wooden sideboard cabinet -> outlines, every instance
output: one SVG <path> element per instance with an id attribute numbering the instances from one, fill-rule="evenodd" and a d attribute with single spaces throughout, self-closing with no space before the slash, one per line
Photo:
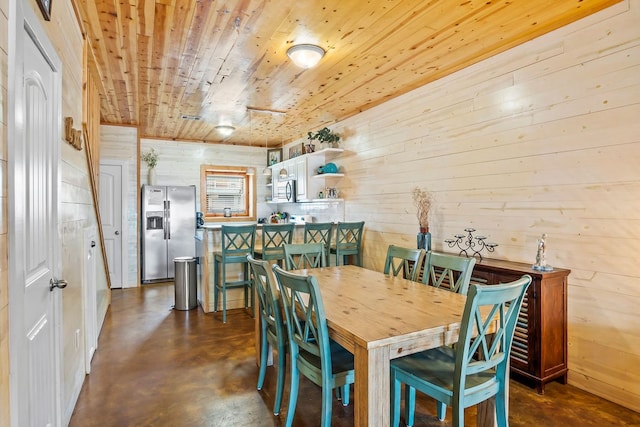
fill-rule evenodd
<path id="1" fill-rule="evenodd" d="M 495 284 L 509 282 L 517 279 L 527 273 L 533 279 L 525 297 L 514 335 L 511 353 L 511 372 L 514 378 L 521 377 L 535 384 L 538 392 L 543 394 L 545 383 L 559 378 L 565 385 L 567 381 L 567 283 L 570 270 L 557 268 L 550 272 L 534 271 L 529 264 L 490 259 L 484 259 L 475 265 L 470 283 Z"/>

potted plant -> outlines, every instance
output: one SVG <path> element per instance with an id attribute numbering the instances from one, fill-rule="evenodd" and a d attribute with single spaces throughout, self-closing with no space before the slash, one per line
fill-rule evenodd
<path id="1" fill-rule="evenodd" d="M 313 152 L 315 148 L 313 141 L 316 140 L 322 144 L 327 143 L 330 147 L 334 147 L 338 145 L 341 137 L 337 134 L 332 132 L 328 127 L 324 127 L 316 132 L 308 132 L 308 136 L 309 142 L 308 147 L 310 150 L 310 152 Z"/>
<path id="2" fill-rule="evenodd" d="M 429 231 L 429 225 L 428 218 L 431 205 L 431 193 L 416 187 L 413 191 L 413 201 L 417 211 L 417 217 L 419 225 L 419 232 L 417 236 L 417 245 L 419 249 L 423 247 L 426 251 L 431 249 L 431 235 Z"/>
<path id="3" fill-rule="evenodd" d="M 155 167 L 158 161 L 158 154 L 153 147 L 151 150 L 141 155 L 141 160 L 147 163 L 148 169 L 148 184 L 155 185 L 156 177 L 155 171 Z"/>

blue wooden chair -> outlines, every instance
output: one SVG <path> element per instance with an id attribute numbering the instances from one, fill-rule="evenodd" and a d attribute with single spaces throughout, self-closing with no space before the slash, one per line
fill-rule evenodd
<path id="1" fill-rule="evenodd" d="M 468 290 L 470 279 L 476 259 L 472 257 L 468 258 L 458 256 L 430 251 L 426 253 L 422 282 L 437 288 L 449 289 L 450 291 L 466 295 Z"/>
<path id="2" fill-rule="evenodd" d="M 285 260 L 285 268 L 288 270 L 295 270 L 302 269 L 317 268 L 326 266 L 325 248 L 323 243 L 305 243 L 301 244 L 284 244 Z"/>
<path id="3" fill-rule="evenodd" d="M 355 264 L 362 267 L 362 239 L 363 235 L 364 221 L 359 222 L 339 222 L 336 229 L 336 238 L 335 247 L 331 247 L 331 253 L 336 253 L 336 266 L 340 265 L 340 259 L 342 259 L 343 264 L 346 264 L 347 256 L 351 255 L 355 255 L 356 260 Z"/>
<path id="4" fill-rule="evenodd" d="M 447 404 L 453 408 L 452 426 L 464 427 L 464 409 L 495 396 L 496 419 L 499 427 L 506 427 L 508 423 L 506 410 L 508 396 L 505 389 L 510 351 L 516 323 L 525 293 L 532 279 L 527 275 L 511 283 L 495 285 L 471 285 L 462 318 L 459 339 L 456 347 L 444 346 L 396 359 L 391 361 L 391 382 L 392 426 L 398 426 L 399 422 L 401 384 L 405 383 L 405 414 L 407 425 L 412 426 L 414 421 L 416 389 L 438 401 L 438 418 L 444 421 Z M 489 332 L 496 321 L 498 325 L 495 331 Z"/>
<path id="5" fill-rule="evenodd" d="M 292 243 L 295 223 L 285 223 L 283 224 L 264 224 L 262 227 L 262 248 L 258 254 L 261 259 L 271 261 L 276 261 L 279 263 L 285 258 L 284 253 L 284 244 L 288 244 Z"/>
<path id="6" fill-rule="evenodd" d="M 422 267 L 423 260 L 425 253 L 424 249 L 409 249 L 393 245 L 389 245 L 384 270 L 384 274 L 392 274 L 393 276 L 397 276 L 402 272 L 402 277 L 413 281 L 417 281 L 418 275 Z"/>
<path id="7" fill-rule="evenodd" d="M 332 389 L 340 387 L 344 406 L 349 405 L 349 387 L 354 381 L 354 362 L 353 355 L 329 338 L 328 330 L 323 303 L 317 280 L 313 275 L 306 276 L 285 271 L 277 265 L 272 265 L 280 288 L 288 329 L 291 371 L 291 380 L 289 406 L 285 426 L 290 427 L 294 418 L 298 394 L 299 376 L 303 375 L 322 388 L 322 407 L 321 426 L 329 427 L 331 423 L 332 405 Z"/>
<path id="8" fill-rule="evenodd" d="M 273 414 L 278 415 L 280 411 L 284 386 L 285 368 L 287 341 L 287 334 L 279 299 L 279 294 L 275 289 L 275 280 L 269 261 L 256 260 L 248 254 L 247 260 L 252 268 L 254 284 L 259 302 L 259 313 L 261 321 L 260 366 L 257 389 L 261 390 L 264 384 L 268 358 L 269 344 L 277 351 L 277 380 Z"/>
<path id="9" fill-rule="evenodd" d="M 323 243 L 325 247 L 325 257 L 328 263 L 329 262 L 331 245 L 333 232 L 333 223 L 329 222 L 325 223 L 305 223 L 304 230 L 304 243 Z"/>
<path id="10" fill-rule="evenodd" d="M 216 251 L 213 253 L 214 263 L 214 303 L 215 311 L 218 311 L 219 299 L 219 294 L 221 291 L 223 302 L 222 306 L 223 314 L 223 322 L 226 323 L 226 289 L 244 287 L 244 301 L 245 309 L 248 305 L 248 295 L 251 294 L 251 307 L 254 308 L 254 294 L 252 291 L 252 283 L 249 271 L 249 267 L 246 256 L 249 255 L 254 256 L 256 225 L 236 226 L 222 225 L 221 232 L 221 251 Z M 230 281 L 227 280 L 227 266 L 231 264 L 242 264 L 243 276 L 242 280 Z"/>

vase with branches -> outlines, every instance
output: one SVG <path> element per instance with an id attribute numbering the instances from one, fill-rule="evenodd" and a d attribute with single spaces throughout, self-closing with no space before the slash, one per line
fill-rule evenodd
<path id="1" fill-rule="evenodd" d="M 141 159 L 147 163 L 149 169 L 153 169 L 157 165 L 158 159 L 158 154 L 153 147 L 151 150 L 147 152 L 142 154 Z"/>
<path id="2" fill-rule="evenodd" d="M 415 187 L 413 191 L 413 201 L 417 211 L 416 213 L 419 225 L 419 232 L 417 236 L 417 245 L 419 249 L 422 248 L 426 250 L 431 250 L 431 235 L 429 231 L 429 221 L 428 219 L 432 201 L 430 193 L 417 187 Z"/>
<path id="3" fill-rule="evenodd" d="M 147 163 L 148 169 L 148 177 L 147 182 L 151 185 L 156 185 L 156 179 L 155 168 L 157 164 L 158 160 L 158 154 L 153 147 L 151 150 L 141 155 L 141 160 Z"/>

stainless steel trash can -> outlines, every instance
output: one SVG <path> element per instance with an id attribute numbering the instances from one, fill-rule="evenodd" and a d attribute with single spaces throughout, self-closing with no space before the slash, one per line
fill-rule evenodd
<path id="1" fill-rule="evenodd" d="M 177 310 L 190 310 L 197 307 L 197 293 L 196 268 L 197 270 L 196 259 L 193 257 L 178 257 L 174 259 L 175 267 L 175 303 L 174 308 Z"/>

